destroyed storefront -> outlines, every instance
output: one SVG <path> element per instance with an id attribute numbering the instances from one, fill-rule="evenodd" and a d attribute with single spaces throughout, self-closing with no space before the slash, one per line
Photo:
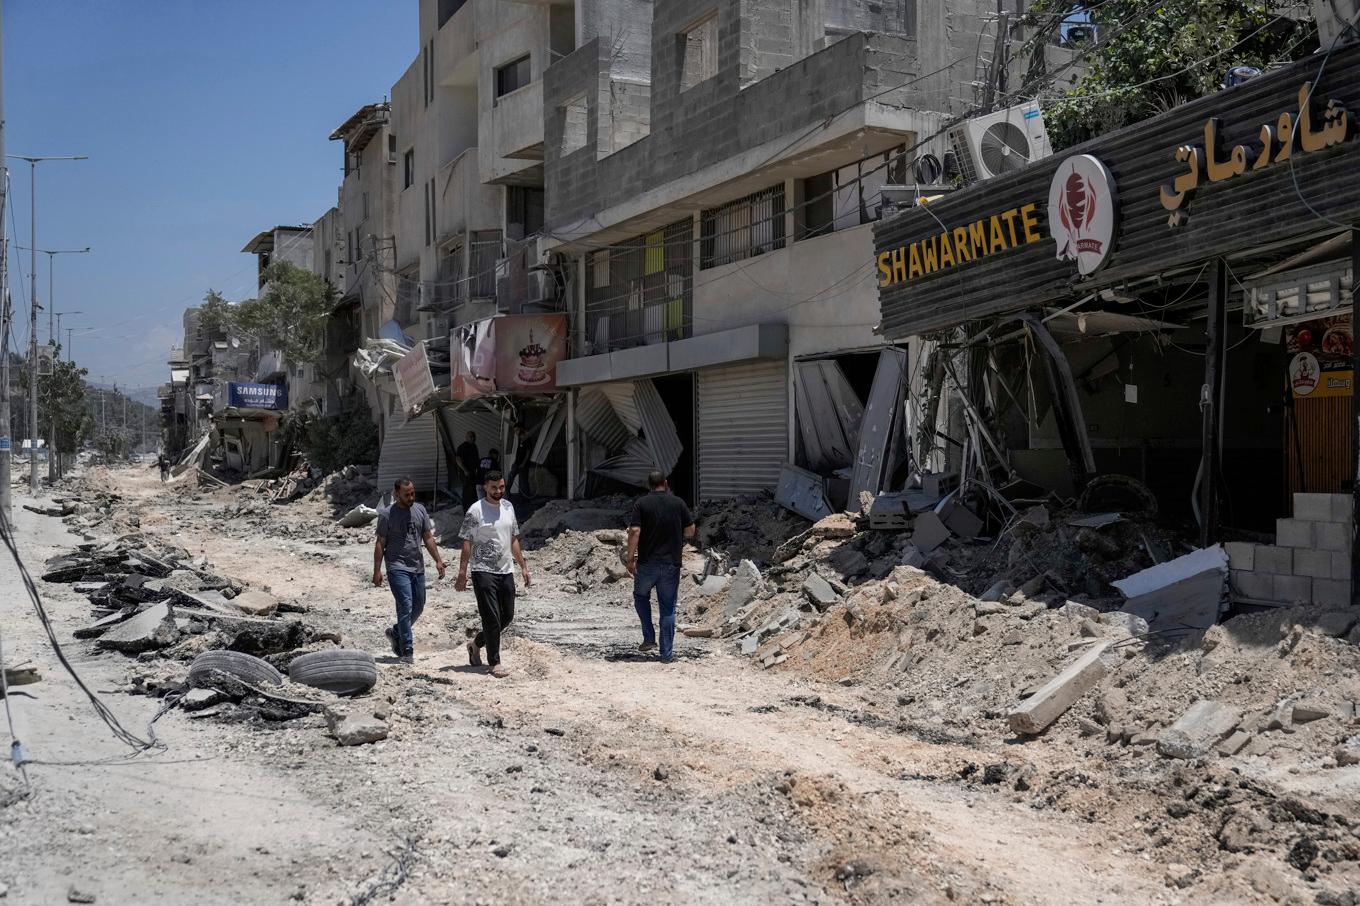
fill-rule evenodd
<path id="1" fill-rule="evenodd" d="M 492 460 L 511 481 L 509 491 L 523 501 L 566 494 L 565 402 L 556 390 L 556 365 L 565 351 L 565 315 L 503 315 L 454 328 L 448 336 L 422 342 L 410 340 L 391 322 L 354 357 L 354 366 L 378 389 L 381 445 L 377 485 L 386 492 L 399 477 L 412 478 L 423 497 L 462 501 L 463 475 L 456 455 L 460 444 L 475 443 L 480 458 Z"/>
<path id="2" fill-rule="evenodd" d="M 997 529 L 1020 515 L 1016 500 L 1054 494 L 1092 513 L 1152 514 L 1201 548 L 1221 541 L 1231 561 L 1231 598 L 1242 603 L 1351 603 L 1352 505 L 1356 474 L 1351 284 L 1360 212 L 1360 144 L 1350 111 L 1360 110 L 1360 47 L 1286 67 L 1002 176 L 928 201 L 880 224 L 875 231 L 883 331 L 890 340 L 919 339 L 923 353 L 910 366 L 906 412 L 909 467 L 940 493 L 959 486 L 957 497 Z"/>
<path id="3" fill-rule="evenodd" d="M 288 410 L 288 389 L 286 383 L 272 384 L 244 382 L 225 382 L 217 385 L 213 403 L 212 425 L 217 442 L 214 458 L 228 471 L 247 476 L 282 465 L 283 450 L 280 441 L 280 415 Z"/>

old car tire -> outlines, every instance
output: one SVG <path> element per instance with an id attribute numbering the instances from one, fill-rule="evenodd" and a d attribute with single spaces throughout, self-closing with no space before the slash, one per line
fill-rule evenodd
<path id="1" fill-rule="evenodd" d="M 265 661 L 252 655 L 231 651 L 215 650 L 201 653 L 192 661 L 189 672 L 189 680 L 191 686 L 196 677 L 204 676 L 211 671 L 216 670 L 238 678 L 254 686 L 281 685 L 283 681 L 282 675 Z"/>
<path id="2" fill-rule="evenodd" d="M 289 680 L 342 695 L 357 694 L 372 688 L 377 683 L 377 670 L 373 655 L 365 651 L 341 649 L 313 652 L 299 656 L 290 663 L 288 670 Z"/>

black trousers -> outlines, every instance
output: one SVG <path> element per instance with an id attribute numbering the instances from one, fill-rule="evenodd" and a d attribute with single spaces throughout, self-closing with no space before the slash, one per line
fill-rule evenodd
<path id="1" fill-rule="evenodd" d="M 474 643 L 478 648 L 486 647 L 487 664 L 494 667 L 500 663 L 500 642 L 502 633 L 513 619 L 516 589 L 513 574 L 498 574 L 486 572 L 473 572 L 471 578 L 483 629 L 476 636 Z"/>
<path id="2" fill-rule="evenodd" d="M 478 501 L 477 486 L 475 479 L 469 476 L 464 476 L 462 486 L 462 504 L 465 511 Z"/>

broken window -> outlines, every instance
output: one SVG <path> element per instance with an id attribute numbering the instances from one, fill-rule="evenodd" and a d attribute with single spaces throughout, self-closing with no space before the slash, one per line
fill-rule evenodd
<path id="1" fill-rule="evenodd" d="M 530 55 L 526 55 L 495 69 L 496 98 L 499 98 L 528 85 L 531 81 Z"/>
<path id="2" fill-rule="evenodd" d="M 692 315 L 692 219 L 686 218 L 655 232 L 594 252 L 588 256 L 587 265 L 590 270 L 586 294 L 588 345 L 597 353 L 671 339 L 682 339 L 690 334 Z"/>
<path id="3" fill-rule="evenodd" d="M 588 131 L 588 108 L 585 95 L 581 94 L 567 102 L 563 109 L 563 132 L 560 153 L 564 156 L 585 147 L 587 143 Z"/>
<path id="4" fill-rule="evenodd" d="M 680 34 L 679 38 L 682 66 L 680 91 L 685 91 L 717 75 L 717 15 L 715 10 L 703 20 Z"/>
<path id="5" fill-rule="evenodd" d="M 729 203 L 718 208 L 703 211 L 701 217 L 701 269 L 719 266 L 782 248 L 785 243 L 785 198 L 783 183 Z"/>

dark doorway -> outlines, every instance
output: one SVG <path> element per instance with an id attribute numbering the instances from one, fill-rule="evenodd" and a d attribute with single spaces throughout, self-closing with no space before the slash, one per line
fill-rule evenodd
<path id="1" fill-rule="evenodd" d="M 682 453 L 670 477 L 671 490 L 693 507 L 695 501 L 697 482 L 695 451 L 696 447 L 695 378 L 693 374 L 688 373 L 653 378 L 654 383 L 673 422 L 682 446 Z"/>

